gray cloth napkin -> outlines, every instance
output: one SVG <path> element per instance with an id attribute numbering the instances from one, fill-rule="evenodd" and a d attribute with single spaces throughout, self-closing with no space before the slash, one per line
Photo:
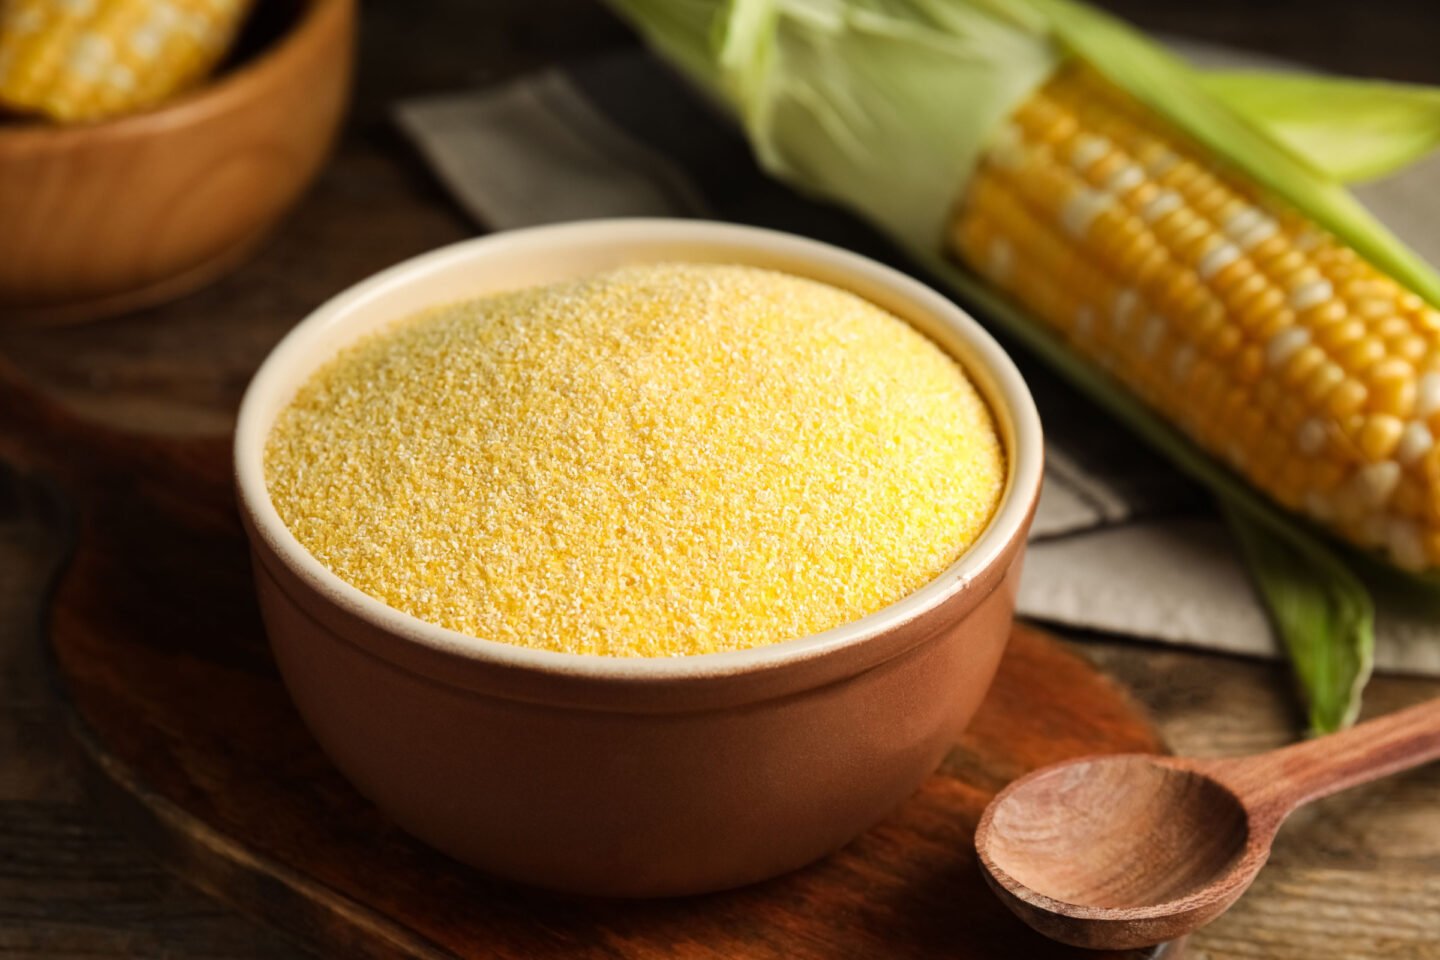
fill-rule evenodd
<path id="1" fill-rule="evenodd" d="M 528 76 L 502 86 L 405 102 L 396 110 L 399 123 L 461 205 L 481 224 L 495 230 L 575 219 L 620 216 L 695 216 L 749 222 L 807 234 L 906 266 L 898 252 L 865 227 L 836 209 L 801 199 L 760 174 L 732 128 L 673 75 L 643 54 L 629 53 Z M 1282 655 L 1229 534 L 1204 494 L 1057 379 L 1013 349 L 1038 400 L 1047 433 L 1047 477 L 1033 532 L 1019 600 L 1019 612 L 1034 619 L 1161 642 L 1270 658 Z M 1423 255 L 1440 262 L 1440 163 L 1439 159 L 1359 191 L 1363 199 Z M 1433 619 L 1405 612 L 1381 597 L 1376 665 L 1378 669 L 1440 676 L 1440 630 Z"/>

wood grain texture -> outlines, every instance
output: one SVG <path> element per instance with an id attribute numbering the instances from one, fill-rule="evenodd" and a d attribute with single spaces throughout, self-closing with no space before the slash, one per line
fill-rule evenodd
<path id="1" fill-rule="evenodd" d="M 52 528 L 60 521 L 46 492 L 0 464 L 0 956 L 90 958 L 176 956 L 206 960 L 287 959 L 300 954 L 278 937 L 194 890 L 108 821 L 96 817 L 81 788 L 81 773 L 88 765 L 67 742 L 62 710 L 49 691 L 43 646 L 36 642 L 37 600 L 58 557 Z"/>
<path id="2" fill-rule="evenodd" d="M 974 860 L 971 831 L 994 788 L 1037 765 L 1085 752 L 1154 751 L 1160 744 L 1133 701 L 1086 663 L 1036 632 L 1020 628 L 983 712 L 940 773 L 892 817 L 832 858 L 780 879 L 723 895 L 630 903 L 560 897 L 505 884 L 453 863 L 404 836 L 339 777 L 306 734 L 271 663 L 254 604 L 244 543 L 228 519 L 227 452 L 206 438 L 171 439 L 111 433 L 53 409 L 12 376 L 0 384 L 0 426 L 11 440 L 9 456 L 57 478 L 77 506 L 77 545 L 53 596 L 47 635 L 80 743 L 97 765 L 96 790 L 116 815 L 188 879 L 329 953 L 378 957 L 896 957 L 1064 957 L 1071 953 L 1027 931 L 986 892 Z"/>
<path id="3" fill-rule="evenodd" d="M 386 123 L 388 104 L 396 97 L 453 90 L 499 80 L 523 70 L 631 42 L 600 5 L 586 0 L 427 0 L 423 17 L 402 0 L 366 2 L 356 102 L 340 151 L 284 227 L 240 271 L 177 303 L 88 327 L 56 330 L 0 329 L 0 352 L 66 407 L 98 423 L 185 434 L 225 431 L 250 370 L 290 325 L 331 293 L 390 263 L 464 236 L 471 230 Z M 76 806 L 81 790 L 34 665 L 35 597 L 25 586 L 40 546 L 0 549 L 0 589 L 14 586 L 13 601 L 0 614 L 0 818 L 7 836 L 23 831 L 42 839 L 25 847 L 25 871 L 0 884 L 0 955 L 25 957 L 150 956 L 288 957 L 276 941 L 161 874 L 114 835 L 108 814 L 87 814 Z M 1440 960 L 1440 771 L 1432 767 L 1342 794 L 1301 810 L 1281 831 L 1270 864 L 1237 907 L 1195 937 L 1189 955 L 1206 960 Z M 1440 81 L 1434 46 L 1438 15 L 1431 0 L 1320 0 L 1173 2 L 1105 0 L 1147 27 L 1270 52 L 1335 70 L 1426 82 Z M 1131 688 L 1154 712 L 1168 741 L 1179 753 L 1234 756 L 1283 745 L 1299 735 L 1285 666 L 1090 636 L 1079 637 L 1087 654 Z M 1366 715 L 1380 714 L 1440 694 L 1440 682 L 1378 676 L 1367 689 Z M 49 841 L 56 825 L 85 840 L 73 846 Z M 86 844 L 114 853 L 89 858 Z"/>
<path id="4" fill-rule="evenodd" d="M 1179 767 L 1218 781 L 1243 802 L 1254 830 L 1278 825 L 1302 805 L 1440 759 L 1440 698 L 1369 720 L 1338 733 L 1249 757 L 1213 760 L 1187 758 Z"/>

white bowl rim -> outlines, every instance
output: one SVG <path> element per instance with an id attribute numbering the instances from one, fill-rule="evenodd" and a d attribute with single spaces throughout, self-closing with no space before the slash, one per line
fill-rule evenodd
<path id="1" fill-rule="evenodd" d="M 998 560 L 1024 528 L 1039 493 L 1043 464 L 1043 441 L 1038 411 L 1020 372 L 1005 351 L 977 321 L 949 299 L 910 276 L 864 256 L 826 243 L 771 229 L 714 221 L 660 218 L 609 218 L 553 224 L 494 233 L 444 246 L 396 264 L 343 291 L 313 310 L 273 348 L 248 385 L 239 409 L 234 440 L 234 468 L 240 508 L 250 522 L 252 535 L 260 536 L 289 570 L 333 604 L 387 633 L 442 654 L 533 672 L 598 680 L 634 681 L 698 679 L 774 668 L 852 647 L 926 613 L 965 587 Z M 878 611 L 826 631 L 744 650 L 674 657 L 638 658 L 556 652 L 479 638 L 430 623 L 375 599 L 331 572 L 300 543 L 278 515 L 264 482 L 263 449 L 274 419 L 266 419 L 260 407 L 284 386 L 285 366 L 293 354 L 313 350 L 311 343 L 322 329 L 341 328 L 347 315 L 368 301 L 398 287 L 425 282 L 426 275 L 518 245 L 543 246 L 588 238 L 619 245 L 657 242 L 727 244 L 842 271 L 889 290 L 940 321 L 963 340 L 971 356 L 962 359 L 967 372 L 986 399 L 1002 433 L 1009 432 L 1006 485 L 999 506 L 984 531 L 957 560 L 924 586 Z M 311 373 L 334 353 L 330 350 L 309 363 Z"/>

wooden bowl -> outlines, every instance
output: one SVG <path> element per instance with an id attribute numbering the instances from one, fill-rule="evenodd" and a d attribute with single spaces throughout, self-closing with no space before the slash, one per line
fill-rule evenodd
<path id="1" fill-rule="evenodd" d="M 241 405 L 235 443 L 237 481 L 265 626 L 288 689 L 315 737 L 342 772 L 404 829 L 458 858 L 501 876 L 570 892 L 624 896 L 688 894 L 737 886 L 790 871 L 846 844 L 915 791 L 953 745 L 986 694 L 1010 631 L 1025 538 L 1039 493 L 1043 450 L 1038 416 L 1022 377 L 998 345 L 952 302 L 898 272 L 829 245 L 765 230 L 697 221 L 620 220 L 541 227 L 460 243 L 399 265 L 336 297 L 298 325 L 261 366 Z M 1008 483 L 995 517 L 971 548 L 935 580 L 884 610 L 833 630 L 755 649 L 690 657 L 637 659 L 564 654 L 478 639 L 422 622 L 360 592 L 323 567 L 289 532 L 270 501 L 263 474 L 262 453 L 274 419 L 316 368 L 358 336 L 437 303 L 656 260 L 737 263 L 783 270 L 851 290 L 910 322 L 961 361 L 992 408 L 1008 455 Z"/>
<path id="2" fill-rule="evenodd" d="M 315 175 L 332 142 L 346 101 L 353 56 L 354 0 L 307 0 L 297 3 L 282 34 L 207 85 L 154 111 L 89 125 L 59 126 L 33 122 L 0 123 L 0 322 L 62 323 L 100 318 L 171 299 L 200 286 L 240 263 L 288 210 Z M 263 0 L 256 15 L 283 13 L 284 3 Z"/>

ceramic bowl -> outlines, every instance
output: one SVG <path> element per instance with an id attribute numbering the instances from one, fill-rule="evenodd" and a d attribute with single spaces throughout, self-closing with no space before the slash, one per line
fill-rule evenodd
<path id="1" fill-rule="evenodd" d="M 286 20 L 279 32 L 244 62 L 199 89 L 155 110 L 91 124 L 61 126 L 38 122 L 5 122 L 0 132 L 0 323 L 64 323 L 97 319 L 161 302 L 193 290 L 242 262 L 297 199 L 318 170 L 335 135 L 348 92 L 353 50 L 354 0 L 262 0 L 257 14 Z"/>
<path id="2" fill-rule="evenodd" d="M 1038 416 L 1022 377 L 997 344 L 952 302 L 899 272 L 832 246 L 766 230 L 697 221 L 613 220 L 543 227 L 470 240 L 405 262 L 341 294 L 310 315 L 274 350 L 251 383 L 240 410 L 235 446 L 238 489 L 264 621 L 287 686 L 313 734 L 341 771 L 404 829 L 456 858 L 503 877 L 567 892 L 621 896 L 689 894 L 738 886 L 792 870 L 841 847 L 904 801 L 937 766 L 984 698 L 1008 638 L 1025 540 L 1041 483 L 1042 443 Z M 694 657 L 633 659 L 561 654 L 481 640 L 428 624 L 370 598 L 329 572 L 289 533 L 266 494 L 262 448 L 278 413 L 317 366 L 362 334 L 434 304 L 656 260 L 739 263 L 782 270 L 851 290 L 912 323 L 962 362 L 994 411 L 1008 456 L 1008 483 L 996 516 L 974 545 L 936 580 L 879 612 L 826 632 L 755 649 Z"/>

